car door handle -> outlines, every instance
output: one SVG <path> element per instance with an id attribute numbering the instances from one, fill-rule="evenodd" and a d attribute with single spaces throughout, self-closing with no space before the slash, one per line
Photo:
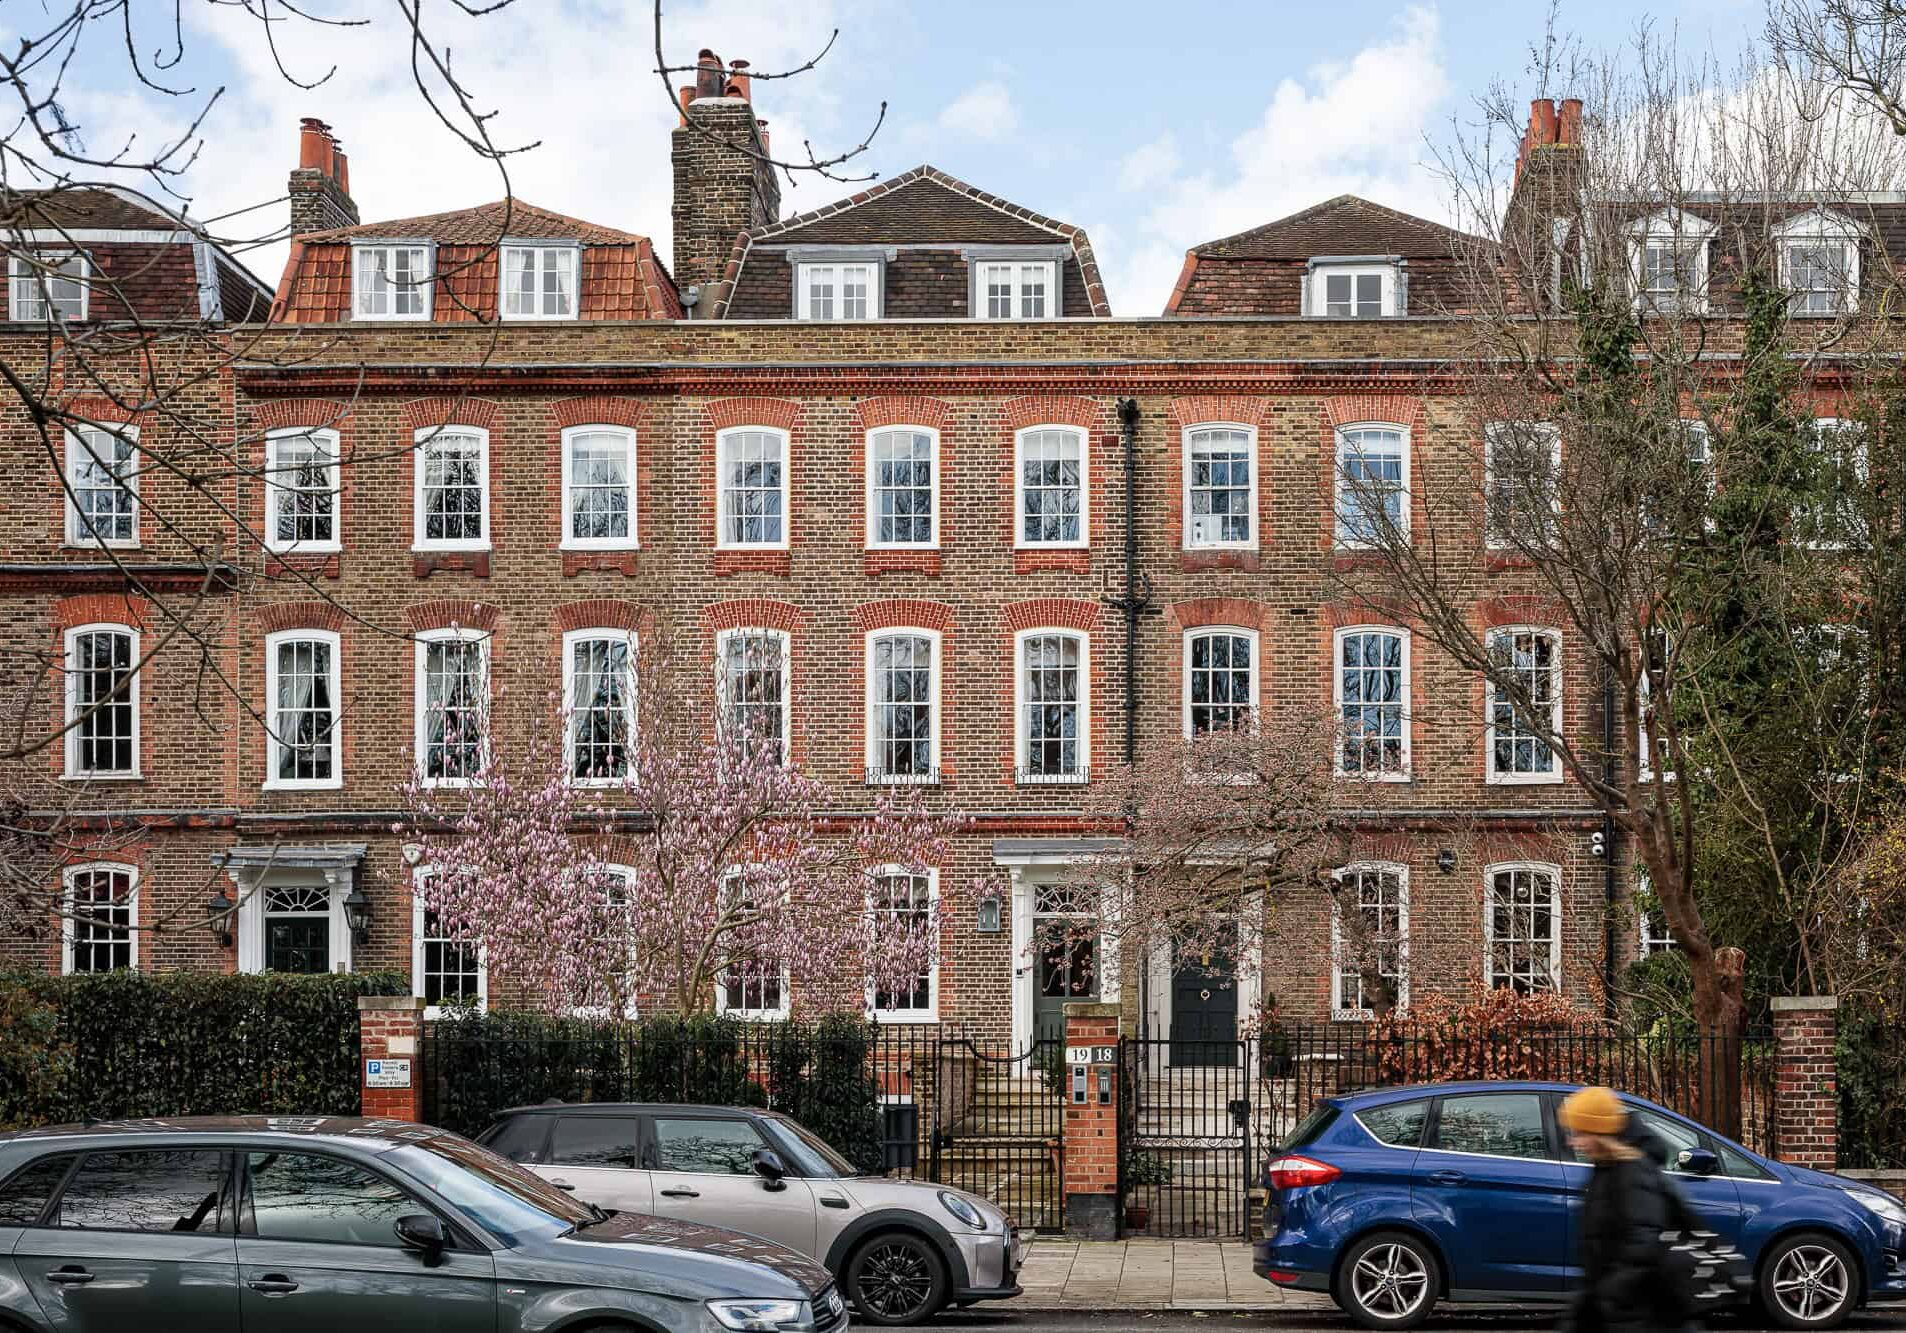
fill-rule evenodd
<path id="1" fill-rule="evenodd" d="M 568 1192 L 574 1192 L 576 1188 L 574 1184 L 564 1180 L 552 1179 L 548 1182 L 556 1188 Z"/>
<path id="2" fill-rule="evenodd" d="M 300 1285 L 281 1274 L 269 1274 L 262 1278 L 247 1283 L 252 1289 L 268 1296 L 286 1295 L 298 1290 Z"/>
<path id="3" fill-rule="evenodd" d="M 76 1266 L 66 1266 L 46 1274 L 47 1280 L 58 1285 L 83 1285 L 93 1280 L 93 1275 L 83 1268 Z"/>
<path id="4" fill-rule="evenodd" d="M 835 1209 L 847 1209 L 850 1205 L 844 1197 L 829 1195 L 821 1195 L 818 1200 L 823 1207 Z"/>
<path id="5" fill-rule="evenodd" d="M 674 1198 L 700 1198 L 699 1192 L 689 1188 L 679 1187 L 660 1190 L 661 1197 Z"/>
<path id="6" fill-rule="evenodd" d="M 1427 1181 L 1432 1185 L 1442 1187 L 1461 1185 L 1467 1181 L 1466 1173 L 1454 1170 L 1438 1170 L 1430 1173 L 1427 1177 Z"/>

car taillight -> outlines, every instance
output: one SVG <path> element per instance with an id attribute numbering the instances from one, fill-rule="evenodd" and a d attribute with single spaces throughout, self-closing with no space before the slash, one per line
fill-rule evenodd
<path id="1" fill-rule="evenodd" d="M 1342 1174 L 1339 1168 L 1304 1156 L 1292 1155 L 1273 1160 L 1266 1169 L 1267 1184 L 1271 1190 L 1285 1190 L 1325 1184 L 1338 1179 Z"/>

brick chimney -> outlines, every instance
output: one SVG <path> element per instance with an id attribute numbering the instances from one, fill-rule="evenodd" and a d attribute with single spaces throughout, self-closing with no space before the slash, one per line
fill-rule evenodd
<path id="1" fill-rule="evenodd" d="M 699 288 L 705 293 L 721 276 L 738 232 L 778 219 L 781 193 L 773 168 L 760 159 L 768 154 L 766 122 L 756 118 L 746 60 L 725 66 L 709 49 L 699 53 L 695 82 L 678 90 L 682 117 L 672 137 L 673 191 L 673 275 L 679 289 Z M 691 317 L 706 317 L 710 302 L 703 300 L 690 307 Z"/>
<path id="2" fill-rule="evenodd" d="M 327 124 L 313 117 L 301 120 L 298 166 L 290 173 L 288 188 L 291 202 L 291 235 L 356 225 L 360 221 L 358 210 L 349 192 L 348 158 Z"/>
<path id="3" fill-rule="evenodd" d="M 1559 102 L 1543 97 L 1532 101 L 1528 124 L 1519 146 L 1512 192 L 1504 215 L 1503 236 L 1511 261 L 1527 266 L 1531 297 L 1552 300 L 1557 248 L 1567 255 L 1576 252 L 1583 242 L 1581 191 L 1585 183 L 1582 101 L 1571 98 Z"/>

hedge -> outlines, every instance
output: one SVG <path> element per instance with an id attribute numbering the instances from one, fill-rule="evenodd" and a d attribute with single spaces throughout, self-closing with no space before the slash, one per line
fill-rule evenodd
<path id="1" fill-rule="evenodd" d="M 396 973 L 238 975 L 119 971 L 63 977 L 0 972 L 0 1128 L 105 1119 L 238 1113 L 348 1115 L 359 1111 L 358 995 L 410 993 L 408 978 Z"/>

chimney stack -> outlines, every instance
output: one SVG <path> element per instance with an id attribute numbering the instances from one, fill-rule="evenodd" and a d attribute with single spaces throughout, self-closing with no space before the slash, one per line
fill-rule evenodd
<path id="1" fill-rule="evenodd" d="M 313 117 L 301 120 L 298 166 L 290 173 L 288 191 L 291 201 L 291 236 L 358 224 L 359 212 L 349 193 L 348 158 L 327 124 Z"/>
<path id="2" fill-rule="evenodd" d="M 738 232 L 776 220 L 780 211 L 780 187 L 773 168 L 764 160 L 768 154 L 765 122 L 756 118 L 747 60 L 736 60 L 725 66 L 711 50 L 700 51 L 693 84 L 679 88 L 680 120 L 672 139 L 673 191 L 673 275 L 679 289 L 705 288 L 721 278 Z M 691 313 L 704 314 L 713 303 L 697 302 Z"/>

